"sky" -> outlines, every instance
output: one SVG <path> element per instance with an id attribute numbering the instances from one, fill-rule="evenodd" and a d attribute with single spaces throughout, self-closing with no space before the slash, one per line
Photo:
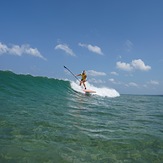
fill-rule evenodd
<path id="1" fill-rule="evenodd" d="M 52 78 L 75 80 L 75 78 L 65 70 L 63 66 L 68 67 L 74 74 L 78 74 L 85 70 L 87 71 L 88 82 L 98 87 L 106 87 L 115 89 L 121 94 L 141 94 L 158 95 L 163 94 L 163 4 L 163 0 L 0 0 L 0 70 L 9 70 L 19 74 L 30 74 L 36 76 L 44 76 Z"/>

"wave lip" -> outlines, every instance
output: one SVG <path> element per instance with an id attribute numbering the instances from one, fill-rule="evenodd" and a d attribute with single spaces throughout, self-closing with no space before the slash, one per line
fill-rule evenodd
<path id="1" fill-rule="evenodd" d="M 120 96 L 119 91 L 118 93 L 115 89 L 111 88 L 103 87 L 99 88 L 101 87 L 96 87 L 92 85 L 88 82 L 87 83 L 87 88 L 91 90 L 96 91 L 96 93 L 94 94 L 104 97 L 116 97 Z M 79 86 L 79 82 L 77 82 L 71 81 L 70 84 L 73 90 L 78 91 L 76 92 L 84 93 L 83 88 L 84 90 L 83 86 Z"/>

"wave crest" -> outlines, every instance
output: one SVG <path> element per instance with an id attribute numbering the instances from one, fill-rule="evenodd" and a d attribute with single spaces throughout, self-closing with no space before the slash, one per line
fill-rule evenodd
<path id="1" fill-rule="evenodd" d="M 104 97 L 116 97 L 120 96 L 119 91 L 118 93 L 115 89 L 111 88 L 103 87 L 99 88 L 101 87 L 96 87 L 92 85 L 88 82 L 87 83 L 87 88 L 91 90 L 96 91 L 96 93 L 94 94 Z M 79 86 L 79 82 L 75 81 L 77 82 L 71 81 L 70 84 L 72 89 L 78 92 L 83 93 L 84 93 L 83 88 L 84 90 L 83 86 Z"/>

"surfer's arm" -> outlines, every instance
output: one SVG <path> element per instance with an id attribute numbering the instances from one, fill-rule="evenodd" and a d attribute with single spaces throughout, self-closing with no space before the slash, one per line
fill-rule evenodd
<path id="1" fill-rule="evenodd" d="M 81 76 L 81 74 L 77 74 L 76 76 Z"/>

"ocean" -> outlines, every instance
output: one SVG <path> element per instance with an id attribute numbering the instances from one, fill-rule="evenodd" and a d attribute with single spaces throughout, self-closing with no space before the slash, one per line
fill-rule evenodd
<path id="1" fill-rule="evenodd" d="M 10 71 L 0 71 L 0 163 L 163 163 L 163 96 L 135 95 L 120 95 L 116 90 L 108 88 L 99 88 L 87 83 L 88 88 L 96 90 L 96 94 L 89 95 L 85 94 L 75 81 L 62 80 L 43 77 L 39 77 L 28 75 L 16 74 Z"/>

